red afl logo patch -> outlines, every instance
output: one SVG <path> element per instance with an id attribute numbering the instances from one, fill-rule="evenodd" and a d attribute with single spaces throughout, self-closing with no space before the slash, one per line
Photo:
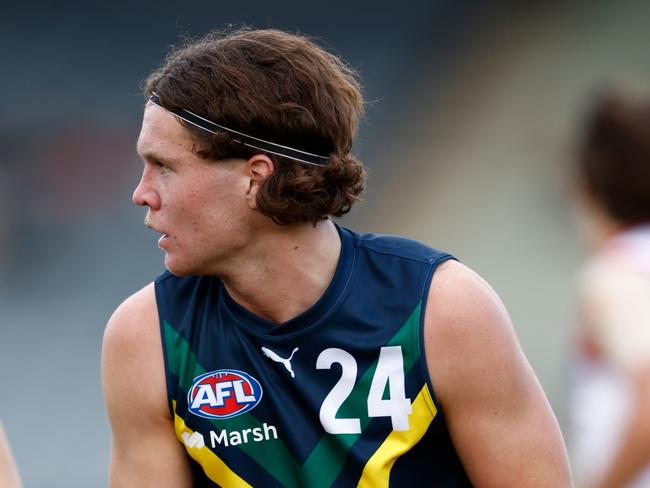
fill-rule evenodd
<path id="1" fill-rule="evenodd" d="M 195 378 L 188 394 L 187 402 L 189 411 L 198 416 L 206 418 L 225 419 L 242 414 L 251 410 L 260 402 L 263 392 L 260 383 L 250 375 L 242 371 L 225 369 L 206 373 Z"/>

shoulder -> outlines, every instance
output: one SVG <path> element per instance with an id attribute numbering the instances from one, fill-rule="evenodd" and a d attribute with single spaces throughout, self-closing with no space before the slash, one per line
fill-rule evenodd
<path id="1" fill-rule="evenodd" d="M 594 326 L 601 322 L 609 321 L 614 330 L 621 327 L 620 323 L 630 319 L 635 323 L 634 316 L 650 309 L 647 305 L 647 298 L 650 293 L 650 259 L 646 256 L 635 261 L 630 254 L 603 253 L 591 259 L 585 267 L 580 277 L 579 288 L 583 319 L 588 322 L 590 327 Z"/>
<path id="2" fill-rule="evenodd" d="M 104 335 L 102 354 L 102 379 L 109 409 L 113 406 L 120 411 L 119 402 L 112 403 L 113 398 L 119 399 L 131 394 L 130 400 L 135 404 L 150 405 L 155 408 L 159 405 L 166 411 L 166 396 L 161 338 L 159 329 L 154 284 L 151 283 L 125 300 L 117 308 L 109 319 Z"/>
<path id="3" fill-rule="evenodd" d="M 650 307 L 648 299 L 650 295 L 650 270 L 641 259 L 633 262 L 628 254 L 624 255 L 609 253 L 596 256 L 587 265 L 581 277 L 579 309 L 582 331 L 598 348 L 605 358 L 622 371 L 634 371 L 647 368 L 648 362 L 648 351 L 650 351 L 650 330 L 647 326 L 650 321 Z"/>
<path id="4" fill-rule="evenodd" d="M 115 310 L 109 320 L 105 331 L 104 340 L 105 346 L 132 349 L 130 348 L 146 347 L 150 341 L 149 337 L 151 332 L 158 329 L 158 318 L 154 282 L 146 286 L 123 301 Z"/>
<path id="5" fill-rule="evenodd" d="M 511 322 L 502 301 L 487 282 L 475 272 L 457 261 L 446 261 L 438 267 L 431 281 L 425 315 L 424 332 L 424 342 L 428 367 L 436 392 L 443 400 L 453 392 L 459 392 L 458 381 L 462 384 L 479 386 L 488 383 L 474 382 L 483 373 L 489 370 L 498 374 L 502 369 L 515 365 L 525 365 L 525 360 L 517 342 Z M 463 379 L 470 380 L 463 384 Z"/>
<path id="6" fill-rule="evenodd" d="M 429 331 L 440 339 L 452 341 L 459 336 L 464 337 L 468 333 L 480 334 L 482 328 L 488 327 L 503 329 L 508 333 L 511 329 L 506 310 L 497 294 L 487 282 L 478 274 L 466 266 L 454 260 L 449 260 L 439 265 L 432 279 L 428 294 L 428 299 L 426 319 Z"/>
<path id="7" fill-rule="evenodd" d="M 606 298 L 611 294 L 625 294 L 625 290 L 629 287 L 636 287 L 647 288 L 650 284 L 650 259 L 646 256 L 637 257 L 630 253 L 611 253 L 602 253 L 592 258 L 585 267 L 580 277 L 580 286 L 583 297 L 601 299 Z"/>

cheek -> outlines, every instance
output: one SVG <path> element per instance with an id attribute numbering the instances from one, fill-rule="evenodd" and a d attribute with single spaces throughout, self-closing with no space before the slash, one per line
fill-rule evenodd
<path id="1" fill-rule="evenodd" d="M 232 218 L 235 206 L 236 198 L 228 193 L 226 188 L 220 191 L 208 186 L 201 188 L 196 188 L 188 198 L 178 208 L 178 212 L 177 216 L 188 230 L 205 234 L 212 234 Z"/>
<path id="2" fill-rule="evenodd" d="M 187 232 L 198 233 L 204 236 L 211 236 L 239 224 L 247 208 L 246 191 L 244 179 L 228 172 L 221 172 L 218 177 L 211 173 L 202 172 L 193 176 L 190 182 L 186 181 L 183 186 L 168 194 L 168 202 L 167 211 L 169 218 L 173 220 Z"/>

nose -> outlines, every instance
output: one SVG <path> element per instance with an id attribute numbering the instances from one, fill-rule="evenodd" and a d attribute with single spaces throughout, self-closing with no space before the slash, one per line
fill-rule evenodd
<path id="1" fill-rule="evenodd" d="M 158 210 L 160 207 L 160 196 L 153 186 L 151 179 L 151 175 L 145 167 L 141 178 L 133 193 L 132 201 L 139 206 L 147 206 L 153 210 Z"/>

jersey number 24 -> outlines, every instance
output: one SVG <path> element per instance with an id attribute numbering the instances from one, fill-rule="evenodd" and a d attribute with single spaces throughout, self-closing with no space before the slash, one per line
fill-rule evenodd
<path id="1" fill-rule="evenodd" d="M 406 398 L 402 349 L 401 346 L 387 346 L 381 348 L 379 357 L 367 399 L 368 417 L 391 417 L 393 430 L 398 431 L 408 430 L 409 426 L 408 417 L 412 411 L 410 399 Z M 342 374 L 339 380 L 325 398 L 321 406 L 319 415 L 322 426 L 327 433 L 334 434 L 361 434 L 361 424 L 359 418 L 337 418 L 336 414 L 341 406 L 352 392 L 356 381 L 357 373 L 357 363 L 354 357 L 347 351 L 337 348 L 329 348 L 319 354 L 316 364 L 316 369 L 330 369 L 334 363 L 338 363 L 341 367 Z M 383 395 L 387 382 L 389 386 L 389 398 L 384 400 Z"/>

